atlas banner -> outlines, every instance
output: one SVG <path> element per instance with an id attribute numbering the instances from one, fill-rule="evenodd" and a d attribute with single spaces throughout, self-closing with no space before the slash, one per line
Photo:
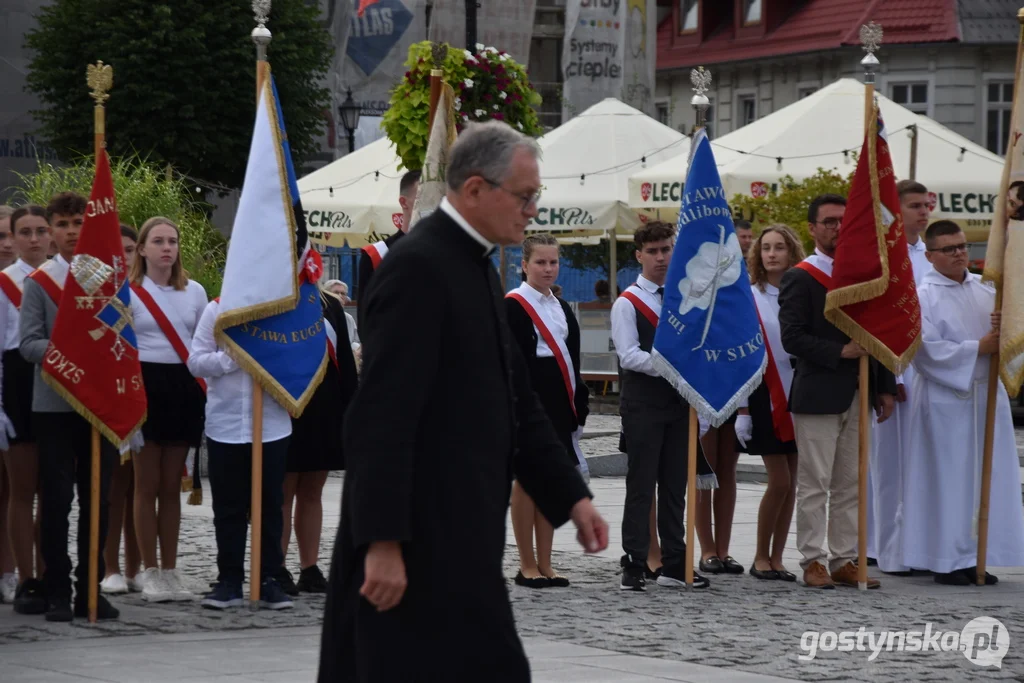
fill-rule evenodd
<path id="1" fill-rule="evenodd" d="M 481 44 L 506 52 L 516 61 L 528 66 L 534 21 L 536 0 L 493 1 L 478 3 L 477 16 L 477 41 Z M 465 0 L 434 0 L 431 16 L 429 41 L 447 43 L 453 47 L 473 50 L 475 46 L 466 46 Z"/>
<path id="2" fill-rule="evenodd" d="M 390 92 L 407 70 L 404 63 L 410 46 L 426 38 L 424 0 L 378 0 L 366 7 L 361 17 L 358 13 L 358 6 L 349 6 L 350 24 L 342 74 L 343 88 L 352 90 L 354 100 L 360 105 L 362 116 L 382 116 L 389 107 Z"/>
<path id="3" fill-rule="evenodd" d="M 627 0 L 567 0 L 565 31 L 562 59 L 563 79 L 563 119 L 567 120 L 608 97 L 622 98 L 625 81 L 626 25 Z"/>
<path id="4" fill-rule="evenodd" d="M 621 100 L 627 104 L 649 115 L 654 115 L 654 96 L 657 38 L 657 13 L 656 0 L 625 0 L 626 4 L 625 50 L 624 57 L 624 79 Z"/>

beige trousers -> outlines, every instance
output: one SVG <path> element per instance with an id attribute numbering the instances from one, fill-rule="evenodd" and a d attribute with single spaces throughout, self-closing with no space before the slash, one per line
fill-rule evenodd
<path id="1" fill-rule="evenodd" d="M 798 549 L 802 555 L 801 566 L 804 570 L 814 562 L 820 562 L 832 572 L 857 558 L 858 530 L 858 443 L 859 391 L 846 412 L 836 415 L 792 414 L 799 457 L 798 466 L 796 513 Z M 826 533 L 831 559 L 824 548 Z"/>

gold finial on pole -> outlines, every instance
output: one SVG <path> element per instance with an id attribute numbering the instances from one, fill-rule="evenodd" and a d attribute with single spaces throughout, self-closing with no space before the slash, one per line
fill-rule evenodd
<path id="1" fill-rule="evenodd" d="M 98 61 L 95 65 L 91 64 L 87 66 L 86 82 L 91 91 L 90 95 L 94 100 L 94 154 L 98 157 L 101 150 L 105 149 L 105 103 L 109 98 L 109 92 L 113 84 L 113 68 L 109 65 L 105 65 L 102 61 Z"/>

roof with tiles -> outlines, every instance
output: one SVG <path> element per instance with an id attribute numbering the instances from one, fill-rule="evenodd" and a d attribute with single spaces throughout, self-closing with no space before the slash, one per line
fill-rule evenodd
<path id="1" fill-rule="evenodd" d="M 765 26 L 759 30 L 740 27 L 728 5 L 718 5 L 704 15 L 710 18 L 716 10 L 717 26 L 705 26 L 703 41 L 693 36 L 681 37 L 677 34 L 675 13 L 668 15 L 658 28 L 658 69 L 668 69 L 756 59 L 766 57 L 834 49 L 859 44 L 859 29 L 862 24 L 874 21 L 884 27 L 884 44 L 931 43 L 961 41 L 958 11 L 965 0 L 762 0 L 767 10 Z M 703 3 L 724 2 L 729 0 L 699 0 Z M 992 5 L 1003 5 L 999 0 L 990 0 Z M 1002 9 L 996 6 L 991 14 L 996 15 Z M 1016 11 L 1009 15 L 1015 24 Z M 965 4 L 972 5 L 977 0 L 970 0 Z"/>

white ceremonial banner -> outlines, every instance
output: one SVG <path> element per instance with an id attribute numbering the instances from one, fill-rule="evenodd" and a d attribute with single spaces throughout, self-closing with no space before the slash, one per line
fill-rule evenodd
<path id="1" fill-rule="evenodd" d="M 566 7 L 565 34 L 562 59 L 563 77 L 563 119 L 567 121 L 579 113 L 608 97 L 621 98 L 624 83 L 625 25 L 627 0 L 567 0 Z"/>
<path id="2" fill-rule="evenodd" d="M 623 102 L 649 115 L 654 115 L 654 97 L 657 42 L 657 13 L 656 0 L 625 0 L 626 10 L 623 86 L 621 98 Z"/>
<path id="3" fill-rule="evenodd" d="M 360 104 L 362 116 L 382 116 L 389 106 L 390 91 L 407 70 L 405 63 L 410 45 L 426 39 L 424 0 L 379 0 L 366 8 L 362 18 L 357 15 L 358 2 L 353 2 L 350 11 L 350 30 L 345 48 L 345 60 L 342 78 L 342 90 L 351 88 L 354 100 Z"/>
<path id="4" fill-rule="evenodd" d="M 516 61 L 524 66 L 528 65 L 535 16 L 536 0 L 491 0 L 478 3 L 477 26 L 478 43 L 506 52 Z M 475 50 L 475 46 L 466 46 L 465 0 L 434 0 L 429 29 L 429 40 L 436 42 L 445 42 L 454 48 Z"/>

